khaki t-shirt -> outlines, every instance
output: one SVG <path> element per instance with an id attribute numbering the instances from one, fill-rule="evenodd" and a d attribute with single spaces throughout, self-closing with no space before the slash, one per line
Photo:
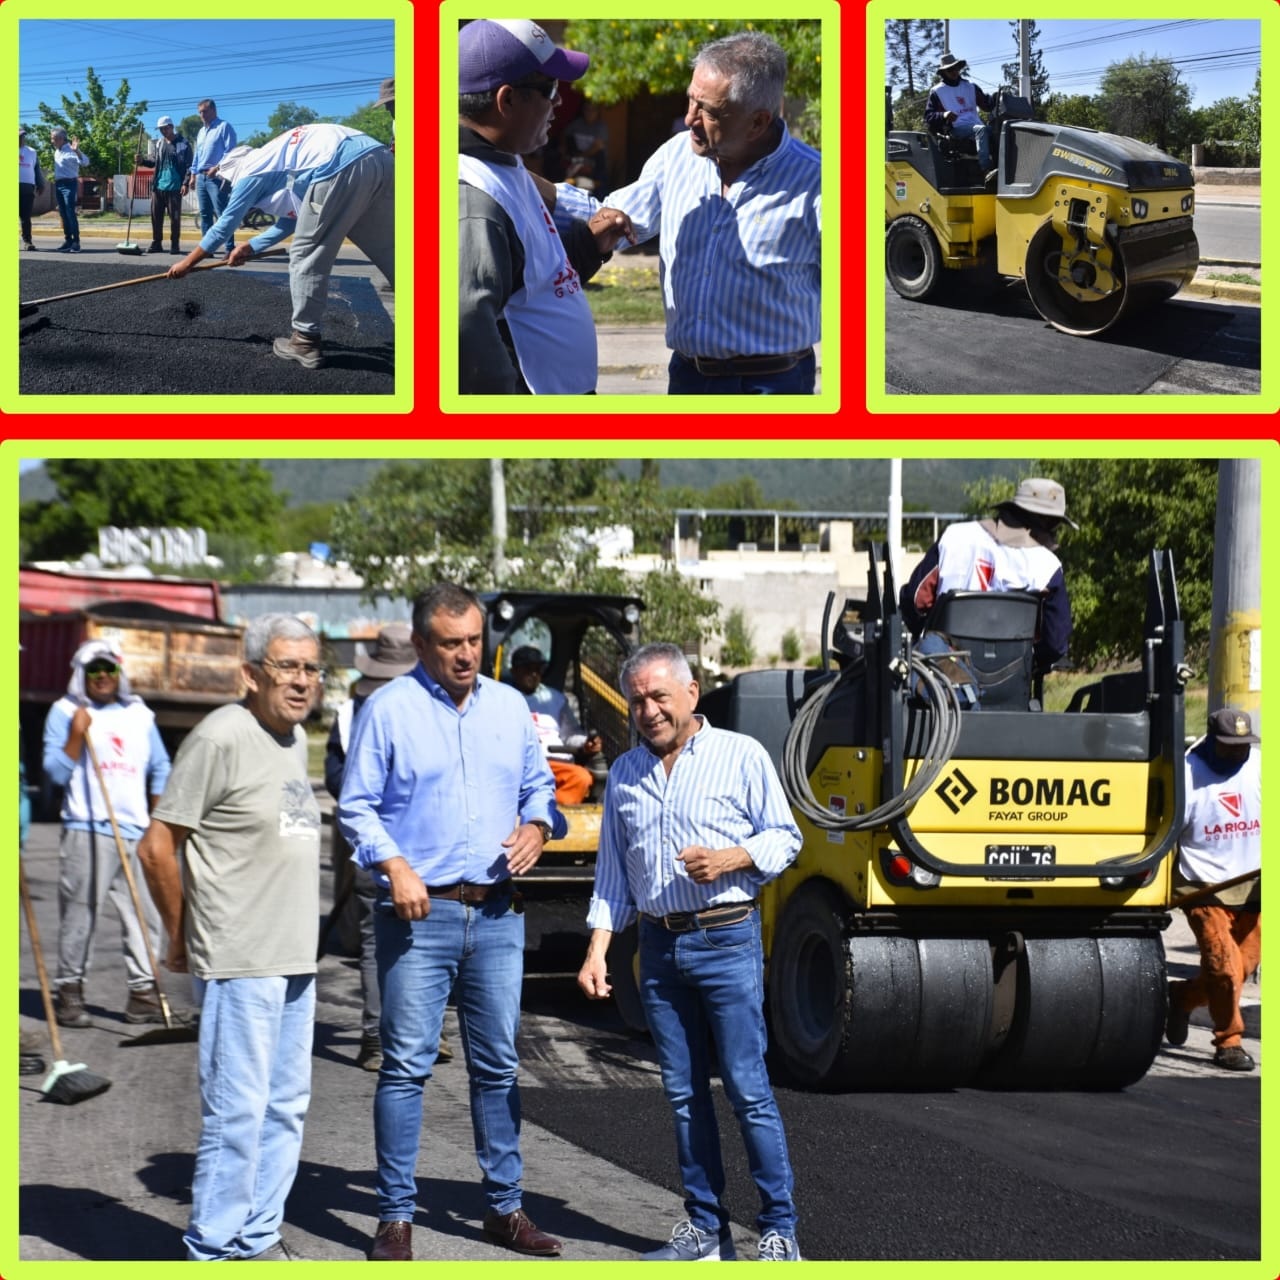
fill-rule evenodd
<path id="1" fill-rule="evenodd" d="M 247 708 L 239 703 L 213 711 L 196 727 L 180 748 L 165 791 L 152 816 L 192 830 L 185 847 L 186 941 L 190 971 L 201 979 L 314 974 L 319 906 L 320 811 L 308 780 L 306 736 L 299 726 L 290 737 L 279 737 L 261 724 Z"/>

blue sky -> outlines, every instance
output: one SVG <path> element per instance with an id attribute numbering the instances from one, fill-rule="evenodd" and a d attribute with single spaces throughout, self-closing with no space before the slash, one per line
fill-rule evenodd
<path id="1" fill-rule="evenodd" d="M 1053 92 L 1093 95 L 1108 64 L 1140 55 L 1169 57 L 1179 69 L 1185 84 L 1193 85 L 1192 106 L 1200 108 L 1226 97 L 1246 98 L 1252 88 L 1260 58 L 1261 31 L 1259 21 L 1151 18 L 1138 20 L 1036 20 L 1039 48 Z M 1001 65 L 1017 58 L 1012 29 L 1007 20 L 951 19 L 950 51 L 969 62 L 968 76 L 988 91 L 1001 82 Z"/>
<path id="2" fill-rule="evenodd" d="M 146 124 L 153 134 L 157 116 L 168 113 L 177 121 L 195 113 L 195 103 L 206 96 L 216 100 L 219 115 L 230 122 L 242 139 L 266 128 L 268 118 L 282 100 L 311 107 L 322 118 L 340 118 L 377 98 L 379 81 L 394 74 L 394 24 L 390 21 L 182 20 L 142 21 L 26 19 L 19 22 L 19 119 L 29 127 L 37 124 L 41 100 L 60 110 L 62 96 L 85 91 L 85 70 L 92 65 L 108 96 L 114 96 L 122 79 L 128 79 L 131 102 L 147 101 Z"/>

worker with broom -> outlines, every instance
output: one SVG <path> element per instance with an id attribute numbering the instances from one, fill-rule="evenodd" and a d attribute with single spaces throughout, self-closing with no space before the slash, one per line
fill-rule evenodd
<path id="1" fill-rule="evenodd" d="M 166 273 L 173 279 L 181 278 L 228 239 L 250 210 L 256 207 L 276 215 L 275 224 L 229 254 L 228 265 L 240 266 L 292 234 L 289 276 L 293 307 L 292 336 L 275 339 L 274 354 L 313 370 L 322 366 L 321 324 L 327 300 L 329 276 L 345 237 L 350 239 L 394 285 L 394 166 L 389 147 L 367 135 L 338 124 L 318 123 L 293 128 L 259 148 L 237 147 L 221 160 L 216 174 L 231 183 L 231 196 L 220 218 L 205 234 L 197 247 Z"/>
<path id="2" fill-rule="evenodd" d="M 49 709 L 43 733 L 43 766 L 48 779 L 63 789 L 59 879 L 59 929 L 55 1011 L 59 1025 L 83 1029 L 93 1024 L 84 1002 L 84 985 L 90 963 L 94 930 L 108 900 L 120 919 L 128 986 L 124 1017 L 130 1023 L 156 1023 L 163 1019 L 143 929 L 158 943 L 159 918 L 151 901 L 142 895 L 143 921 L 131 902 L 124 856 L 136 861 L 136 844 L 149 822 L 149 808 L 163 791 L 171 766 L 151 709 L 131 690 L 120 652 L 105 640 L 88 640 L 74 653 L 67 693 Z M 123 840 L 116 843 L 109 810 L 113 811 Z"/>
<path id="3" fill-rule="evenodd" d="M 170 940 L 168 968 L 190 973 L 200 1007 L 198 1065 L 202 1121 L 195 1162 L 190 1220 L 184 1238 L 188 1261 L 294 1260 L 280 1233 L 286 1198 L 296 1176 L 310 1094 L 319 898 L 320 811 L 307 774 L 307 737 L 301 726 L 315 706 L 324 679 L 317 636 L 301 619 L 282 613 L 256 617 L 245 630 L 244 701 L 211 711 L 181 745 L 166 789 L 138 851 Z"/>

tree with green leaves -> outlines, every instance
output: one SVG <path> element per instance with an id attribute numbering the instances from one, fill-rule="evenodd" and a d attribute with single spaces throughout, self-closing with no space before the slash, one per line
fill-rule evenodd
<path id="1" fill-rule="evenodd" d="M 57 499 L 23 504 L 20 511 L 20 543 L 23 559 L 72 559 L 97 549 L 99 527 L 202 527 L 208 532 L 211 552 L 218 555 L 218 538 L 243 539 L 259 552 L 273 550 L 278 518 L 283 508 L 283 498 L 275 491 L 270 474 L 256 461 L 190 458 L 176 459 L 48 459 L 44 468 L 57 489 Z"/>
<path id="2" fill-rule="evenodd" d="M 1180 72 L 1170 59 L 1138 55 L 1110 65 L 1102 77 L 1098 97 L 1112 132 L 1147 142 L 1169 152 L 1175 144 L 1180 123 L 1188 118 L 1193 87 L 1182 82 Z"/>
<path id="3" fill-rule="evenodd" d="M 656 500 L 656 476 L 634 483 L 618 480 L 608 459 L 507 459 L 504 466 L 510 538 L 504 587 L 549 590 L 641 594 L 647 602 L 646 631 L 678 643 L 698 643 L 715 629 L 719 607 L 670 564 L 635 581 L 614 566 L 601 566 L 586 529 L 626 523 L 641 537 L 667 524 L 670 515 Z M 436 580 L 456 580 L 478 590 L 494 588 L 488 459 L 395 462 L 377 472 L 360 492 L 335 508 L 331 528 L 332 551 L 363 577 L 369 597 L 383 593 L 410 599 Z M 568 508 L 594 506 L 591 515 Z"/>
<path id="4" fill-rule="evenodd" d="M 586 75 L 575 85 L 585 96 L 605 106 L 630 99 L 645 90 L 652 94 L 682 93 L 687 90 L 694 58 L 701 46 L 740 31 L 759 31 L 772 37 L 786 51 L 788 62 L 786 97 L 806 99 L 806 108 L 798 120 L 788 122 L 792 132 L 811 145 L 820 145 L 821 51 L 821 22 L 817 20 L 754 19 L 746 20 L 688 18 L 660 20 L 618 19 L 572 19 L 566 26 L 563 44 L 588 53 L 592 62 Z"/>
<path id="5" fill-rule="evenodd" d="M 1218 464 L 1214 459 L 1043 459 L 1027 464 L 1024 474 L 1049 476 L 1065 486 L 1068 512 L 1080 529 L 1062 528 L 1060 549 L 1073 616 L 1070 661 L 1083 668 L 1135 660 L 1139 656 L 1146 597 L 1146 571 L 1151 550 L 1162 547 L 1173 555 L 1190 662 L 1206 663 L 1211 631 L 1213 542 L 1216 514 Z M 997 480 L 970 485 L 970 511 L 976 516 L 987 516 L 995 504 L 1012 496 L 1017 481 Z"/>
<path id="6" fill-rule="evenodd" d="M 1052 93 L 1045 98 L 1041 105 L 1041 117 L 1045 122 L 1070 126 L 1109 131 L 1110 123 L 1099 102 L 1091 95 L 1071 95 Z"/>
<path id="7" fill-rule="evenodd" d="M 1247 99 L 1244 126 L 1244 136 L 1261 163 L 1262 136 L 1261 131 L 1261 67 L 1259 66 L 1256 73 L 1254 85 Z"/>
<path id="8" fill-rule="evenodd" d="M 1043 64 L 1043 53 L 1036 47 L 1040 36 L 1035 20 L 1031 20 L 1029 26 L 1029 66 L 1031 86 L 1031 104 L 1036 111 L 1049 95 L 1049 75 Z M 1021 93 L 1021 51 L 1019 31 L 1019 20 L 1009 20 L 1016 52 L 1014 61 L 1003 64 L 1001 68 L 1003 83 L 1013 88 L 1016 93 Z"/>
<path id="9" fill-rule="evenodd" d="M 922 93 L 926 95 L 935 77 L 936 66 L 943 49 L 944 23 L 939 19 L 900 19 L 885 21 L 886 84 L 902 87 L 902 93 L 913 98 Z M 896 127 L 909 128 L 913 126 L 899 123 Z"/>
<path id="10" fill-rule="evenodd" d="M 91 162 L 81 172 L 103 181 L 131 167 L 140 132 L 145 136 L 144 123 L 148 109 L 148 100 L 130 101 L 130 84 L 122 79 L 114 95 L 108 95 L 92 67 L 86 69 L 84 96 L 77 88 L 70 96 L 62 94 L 60 110 L 43 101 L 39 103 L 40 120 L 33 134 L 27 140 L 36 144 L 46 174 L 52 174 L 52 147 L 49 140 L 50 129 L 59 126 L 66 130 L 69 138 L 78 139 L 80 149 Z"/>

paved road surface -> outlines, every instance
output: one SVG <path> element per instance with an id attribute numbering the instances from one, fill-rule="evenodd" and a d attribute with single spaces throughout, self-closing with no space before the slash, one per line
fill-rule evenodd
<path id="1" fill-rule="evenodd" d="M 778 1089 L 795 1163 L 805 1253 L 815 1259 L 1239 1259 L 1259 1256 L 1259 1075 L 1231 1076 L 1208 1065 L 1209 1030 L 1198 1016 L 1184 1049 L 1166 1049 L 1144 1081 L 1120 1094 L 946 1092 L 821 1095 Z M 122 1022 L 125 981 L 110 920 L 101 927 L 87 996 L 95 1027 L 63 1032 L 69 1054 L 114 1082 L 108 1093 L 69 1108 L 42 1100 L 39 1077 L 19 1077 L 20 1171 L 18 1250 L 22 1259 L 178 1259 L 187 1212 L 198 1117 L 193 1044 L 129 1047 L 122 1042 L 138 1030 Z M 567 1260 L 624 1261 L 659 1242 L 681 1214 L 666 1107 L 650 1042 L 625 1031 L 611 1007 L 582 1001 L 566 973 L 549 972 L 526 980 L 521 1042 L 526 1208 L 539 1224 L 565 1238 Z M 368 1248 L 374 1213 L 371 1109 L 375 1078 L 353 1066 L 360 1033 L 355 962 L 329 954 L 319 972 L 313 1095 L 299 1175 L 287 1207 L 286 1238 L 310 1258 L 357 1262 Z M 465 1070 L 460 1061 L 440 1067 L 428 1088 L 419 1171 L 418 1256 L 441 1260 L 510 1260 L 479 1237 L 483 1206 L 472 1147 Z M 46 948 L 56 945 L 57 825 L 36 824 L 25 855 Z M 741 1254 L 753 1257 L 755 1205 L 737 1138 L 720 1098 L 733 1229 Z M 20 1015 L 25 1028 L 40 1027 L 39 999 L 25 936 L 20 967 Z M 1171 972 L 1187 973 L 1195 958 L 1187 930 L 1176 925 L 1168 937 Z M 1249 1049 L 1260 1059 L 1257 987 L 1249 993 Z M 187 979 L 169 978 L 175 1002 L 187 1003 Z M 0 1249 L 0 1275 L 23 1275 Z M 565 967 L 576 965 L 576 951 L 565 948 Z M 458 1040 L 452 1012 L 445 1027 Z"/>

